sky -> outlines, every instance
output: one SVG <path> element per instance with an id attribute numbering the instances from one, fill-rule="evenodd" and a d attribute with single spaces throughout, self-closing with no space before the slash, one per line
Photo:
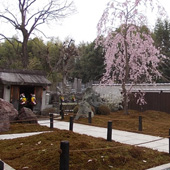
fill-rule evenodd
<path id="1" fill-rule="evenodd" d="M 76 7 L 77 11 L 76 13 L 72 15 L 67 18 L 65 18 L 61 24 L 53 26 L 54 25 L 47 26 L 44 29 L 44 30 L 49 29 L 52 31 L 49 33 L 48 32 L 48 36 L 52 36 L 59 37 L 59 39 L 64 41 L 65 38 L 69 37 L 75 40 L 76 45 L 77 44 L 81 42 L 91 42 L 96 38 L 97 34 L 97 29 L 96 27 L 99 20 L 102 15 L 105 8 L 109 0 L 73 0 Z"/>
<path id="2" fill-rule="evenodd" d="M 106 6 L 109 1 L 110 0 L 73 0 L 75 4 L 77 11 L 76 13 L 64 19 L 60 24 L 56 24 L 42 25 L 38 28 L 43 31 L 47 37 L 51 37 L 58 38 L 63 41 L 68 37 L 73 39 L 74 41 L 75 39 L 75 44 L 78 44 L 82 42 L 91 42 L 96 38 L 97 34 L 97 24 Z M 170 0 L 160 0 L 161 3 L 169 13 L 169 17 L 170 15 L 170 10 L 168 9 L 170 5 Z M 10 27 L 5 26 L 7 27 L 2 28 L 2 24 L 1 23 L 0 32 L 3 32 L 14 35 L 16 33 L 11 31 Z M 44 39 L 43 35 L 42 38 Z"/>
<path id="3" fill-rule="evenodd" d="M 104 11 L 109 0 L 73 0 L 77 9 L 77 13 L 67 18 L 63 21 L 61 25 L 56 25 L 54 26 L 55 28 L 52 26 L 48 28 L 51 29 L 51 33 L 49 33 L 49 36 L 53 36 L 57 37 L 58 36 L 60 40 L 63 40 L 67 37 L 74 39 L 76 44 L 80 43 L 81 42 L 91 42 L 96 38 L 97 34 L 97 24 Z M 169 13 L 169 17 L 170 15 L 170 9 L 169 11 L 170 4 L 170 0 L 160 0 L 161 3 Z"/>

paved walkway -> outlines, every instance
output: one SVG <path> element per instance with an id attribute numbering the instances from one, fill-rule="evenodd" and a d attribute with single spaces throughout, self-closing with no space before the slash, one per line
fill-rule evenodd
<path id="1" fill-rule="evenodd" d="M 149 148 L 163 152 L 169 152 L 169 139 L 167 138 L 158 137 L 154 136 L 146 135 L 135 133 L 117 130 L 113 129 L 112 132 L 112 140 L 125 144 L 136 145 Z M 74 123 L 73 126 L 73 131 L 80 134 L 84 134 L 95 137 L 100 137 L 106 139 L 107 139 L 107 128 L 104 128 L 87 125 L 77 124 L 79 123 Z M 54 127 L 60 129 L 69 130 L 69 122 L 66 122 L 54 120 Z M 49 120 L 41 120 L 40 119 L 39 124 L 48 126 L 49 128 L 50 122 Z"/>
<path id="2" fill-rule="evenodd" d="M 154 136 L 146 135 L 135 133 L 118 130 L 113 129 L 112 132 L 112 140 L 125 144 L 134 145 L 140 146 L 153 149 L 153 150 L 157 150 L 163 152 L 169 153 L 169 139 L 167 138 L 158 137 Z M 95 137 L 100 137 L 106 139 L 107 139 L 107 128 L 104 128 L 86 125 L 75 123 L 73 125 L 73 131 L 80 134 L 84 134 Z M 69 122 L 58 121 L 54 120 L 54 127 L 63 130 L 68 130 L 69 128 Z M 147 170 L 170 170 L 170 162 L 169 164 L 165 164 L 160 166 L 149 169 Z M 39 123 L 39 124 L 48 126 L 49 128 L 50 124 L 50 121 L 48 120 L 42 120 L 37 122 Z"/>
<path id="3" fill-rule="evenodd" d="M 153 150 L 157 150 L 163 152 L 169 153 L 169 139 L 167 138 L 163 138 L 154 136 L 146 135 L 135 133 L 117 130 L 113 129 L 112 132 L 112 140 L 125 144 L 140 146 L 153 149 Z M 77 124 L 79 123 L 74 123 L 73 126 L 73 131 L 80 134 L 84 134 L 95 137 L 100 137 L 106 139 L 107 137 L 107 128 L 104 128 L 87 125 Z M 0 135 L 0 140 L 6 139 L 10 139 L 22 137 L 25 137 L 42 133 L 46 133 L 44 132 L 34 132 L 32 133 L 16 134 Z M 63 130 L 69 130 L 69 122 L 66 122 L 54 120 L 54 127 Z M 170 164 L 166 164 L 155 168 L 149 169 L 152 170 L 170 170 Z M 41 125 L 50 127 L 50 121 L 48 120 L 39 120 L 38 123 Z"/>
<path id="4" fill-rule="evenodd" d="M 47 133 L 45 132 L 33 132 L 29 133 L 22 133 L 14 134 L 10 134 L 0 135 L 0 140 L 8 139 L 12 139 L 17 138 L 26 137 L 39 134 L 43 133 Z"/>

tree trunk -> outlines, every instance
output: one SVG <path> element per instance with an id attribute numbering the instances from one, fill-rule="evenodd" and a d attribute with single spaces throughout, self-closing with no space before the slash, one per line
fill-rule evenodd
<path id="1" fill-rule="evenodd" d="M 23 67 L 26 68 L 27 68 L 29 63 L 27 62 L 29 62 L 28 59 L 28 51 L 27 47 L 28 39 L 28 35 L 24 35 L 24 37 L 22 45 L 22 59 Z"/>
<path id="2" fill-rule="evenodd" d="M 129 114 L 128 111 L 128 96 L 127 91 L 125 85 L 126 87 L 125 81 L 123 84 L 122 82 L 122 86 L 123 98 L 123 104 L 124 114 L 127 114 L 125 115 Z"/>
<path id="3" fill-rule="evenodd" d="M 125 75 L 124 79 L 122 83 L 123 98 L 123 101 L 124 99 L 123 104 L 124 110 L 124 114 L 128 114 L 128 95 L 126 87 L 126 84 L 130 82 L 128 82 L 129 72 L 129 62 L 128 51 L 127 47 L 128 49 L 128 45 L 126 41 L 127 29 L 125 31 L 125 39 L 124 37 L 125 41 L 124 39 L 125 51 L 125 63 L 126 61 L 125 66 Z"/>

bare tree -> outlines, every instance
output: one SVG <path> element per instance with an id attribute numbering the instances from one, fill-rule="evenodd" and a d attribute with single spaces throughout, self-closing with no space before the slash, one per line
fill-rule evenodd
<path id="1" fill-rule="evenodd" d="M 23 38 L 20 43 L 21 43 L 22 47 L 22 51 L 20 54 L 22 58 L 23 67 L 26 68 L 28 64 L 27 44 L 31 34 L 35 31 L 38 31 L 45 35 L 42 31 L 38 29 L 38 25 L 39 26 L 46 23 L 50 23 L 50 21 L 56 21 L 56 22 L 63 18 L 64 18 L 71 14 L 75 11 L 74 7 L 73 2 L 68 2 L 67 0 L 63 1 L 59 0 L 13 0 L 13 3 L 17 4 L 17 8 L 13 8 L 12 6 L 12 2 L 10 2 L 11 4 L 6 9 L 4 6 L 4 11 L 0 11 L 0 20 L 7 22 L 17 31 L 17 30 L 21 33 Z M 0 34 L 2 37 L 6 39 L 12 43 L 9 38 L 3 34 Z"/>
<path id="2" fill-rule="evenodd" d="M 55 59 L 56 62 L 54 64 L 50 55 L 50 49 L 48 46 L 45 55 L 46 63 L 48 64 L 50 72 L 52 73 L 57 72 L 62 74 L 62 93 L 64 94 L 65 92 L 67 81 L 70 71 L 73 69 L 73 65 L 75 57 L 78 56 L 78 52 L 73 39 L 66 39 L 66 41 L 61 44 L 55 43 L 57 49 L 57 45 L 59 48 L 59 54 L 58 58 L 55 58 Z"/>

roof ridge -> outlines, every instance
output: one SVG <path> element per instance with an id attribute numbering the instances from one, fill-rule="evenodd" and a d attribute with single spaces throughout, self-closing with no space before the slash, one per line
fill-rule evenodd
<path id="1" fill-rule="evenodd" d="M 20 69 L 1 69 L 0 67 L 0 72 L 13 73 L 27 74 L 38 75 L 42 75 L 46 76 L 46 73 L 42 70 L 34 70 Z"/>

